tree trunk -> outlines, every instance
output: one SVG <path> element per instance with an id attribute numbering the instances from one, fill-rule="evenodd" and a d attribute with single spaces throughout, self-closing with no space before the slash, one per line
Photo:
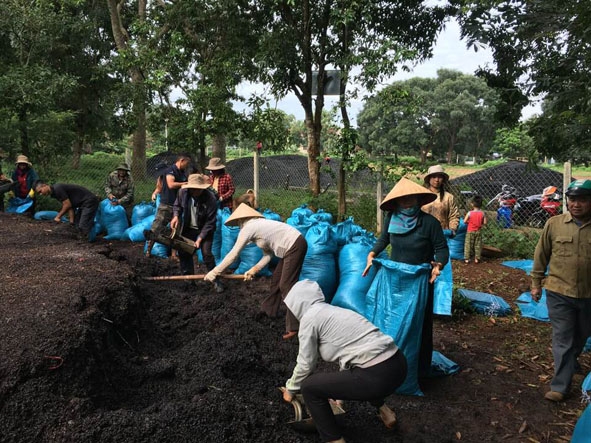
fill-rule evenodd
<path id="1" fill-rule="evenodd" d="M 310 181 L 310 190 L 315 198 L 320 194 L 320 182 L 319 178 L 320 164 L 319 160 L 320 150 L 320 137 L 321 125 L 317 125 L 313 119 L 306 117 L 305 124 L 306 122 L 308 145 L 308 169 Z"/>
<path id="2" fill-rule="evenodd" d="M 145 179 L 146 163 L 146 111 L 145 113 L 146 104 L 144 90 L 145 86 L 140 72 L 138 70 L 132 77 L 132 81 L 137 89 L 133 105 L 134 114 L 136 118 L 136 127 L 133 134 L 132 155 L 132 163 L 131 167 L 133 176 L 135 180 Z"/>
<path id="3" fill-rule="evenodd" d="M 224 164 L 226 155 L 226 139 L 225 134 L 215 134 L 212 141 L 212 157 L 217 157 L 221 159 Z"/>
<path id="4" fill-rule="evenodd" d="M 77 132 L 76 137 L 73 143 L 72 148 L 72 169 L 77 170 L 80 168 L 81 158 L 84 142 L 84 135 L 79 129 Z"/>
<path id="5" fill-rule="evenodd" d="M 452 164 L 453 156 L 453 151 L 455 147 L 456 143 L 456 136 L 452 135 L 449 142 L 447 154 L 447 162 L 448 164 Z"/>
<path id="6" fill-rule="evenodd" d="M 146 165 L 146 110 L 147 94 L 146 96 L 144 77 L 139 66 L 135 66 L 130 68 L 129 72 L 134 89 L 133 104 L 133 113 L 136 120 L 136 126 L 133 135 L 133 143 L 132 162 L 131 169 L 135 179 L 141 179 L 145 178 Z M 116 0 L 107 0 L 114 41 L 118 51 L 124 51 L 129 49 L 129 42 L 131 38 L 124 25 L 121 12 L 122 3 Z M 144 21 L 146 17 L 146 0 L 139 0 L 137 4 L 137 14 L 140 21 Z M 135 43 L 141 46 L 141 41 Z"/>

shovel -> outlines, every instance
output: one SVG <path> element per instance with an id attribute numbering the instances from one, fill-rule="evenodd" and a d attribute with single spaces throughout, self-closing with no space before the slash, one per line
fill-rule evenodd
<path id="1" fill-rule="evenodd" d="M 195 254 L 196 249 L 195 242 L 181 235 L 175 229 L 172 230 L 170 235 L 164 235 L 160 234 L 154 235 L 151 239 L 157 242 L 170 247 L 177 250 L 180 250 L 190 255 Z"/>
<path id="2" fill-rule="evenodd" d="M 190 275 L 184 275 L 166 276 L 144 277 L 144 280 L 153 281 L 158 281 L 181 280 L 203 280 L 206 274 L 194 274 Z M 244 275 L 240 274 L 222 274 L 217 277 L 220 278 L 235 280 L 244 280 Z"/>

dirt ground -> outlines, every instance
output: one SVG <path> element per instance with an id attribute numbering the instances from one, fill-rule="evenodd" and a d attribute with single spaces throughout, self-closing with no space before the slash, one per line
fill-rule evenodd
<path id="1" fill-rule="evenodd" d="M 67 225 L 32 220 L 19 216 L 0 213 L 0 243 L 3 259 L 0 276 L 0 441 L 5 442 L 318 442 L 316 433 L 300 433 L 285 424 L 293 418 L 293 408 L 282 401 L 278 389 L 290 375 L 297 352 L 297 340 L 282 341 L 283 319 L 257 318 L 259 304 L 270 283 L 265 277 L 252 282 L 226 281 L 227 291 L 216 295 L 205 282 L 150 282 L 143 277 L 176 274 L 179 266 L 170 260 L 142 257 L 142 245 L 101 240 L 91 244 L 79 241 Z M 495 319 L 459 311 L 454 316 L 435 319 L 435 348 L 462 367 L 458 374 L 423 382 L 425 397 L 391 396 L 387 401 L 399 416 L 399 428 L 388 432 L 367 403 L 347 403 L 341 421 L 347 442 L 568 442 L 575 423 L 583 408 L 578 390 L 584 375 L 591 369 L 591 356 L 582 355 L 583 374 L 577 375 L 570 399 L 559 405 L 543 400 L 552 372 L 550 325 L 515 315 Z M 455 285 L 500 295 L 511 304 L 529 284 L 525 272 L 502 266 L 497 258 L 475 265 L 454 262 Z"/>

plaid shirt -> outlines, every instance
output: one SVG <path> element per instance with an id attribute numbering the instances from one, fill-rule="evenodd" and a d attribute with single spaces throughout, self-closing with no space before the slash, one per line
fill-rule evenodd
<path id="1" fill-rule="evenodd" d="M 235 191 L 234 184 L 232 178 L 229 173 L 225 173 L 218 176 L 210 175 L 210 182 L 213 188 L 217 193 L 220 200 L 220 207 L 222 208 L 227 207 L 232 209 L 232 197 Z"/>

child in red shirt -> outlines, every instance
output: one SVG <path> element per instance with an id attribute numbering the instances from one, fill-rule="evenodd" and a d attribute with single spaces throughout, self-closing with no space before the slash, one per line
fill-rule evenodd
<path id="1" fill-rule="evenodd" d="M 467 230 L 464 248 L 464 253 L 465 263 L 469 263 L 471 255 L 474 255 L 476 265 L 481 261 L 482 243 L 482 236 L 480 231 L 487 221 L 485 213 L 480 209 L 482 204 L 482 197 L 478 195 L 473 197 L 471 204 L 473 209 L 466 214 L 464 221 L 467 226 Z"/>

